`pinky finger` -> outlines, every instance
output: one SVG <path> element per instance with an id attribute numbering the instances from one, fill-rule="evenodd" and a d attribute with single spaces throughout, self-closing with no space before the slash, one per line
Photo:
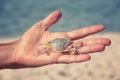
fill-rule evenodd
<path id="1" fill-rule="evenodd" d="M 72 63 L 77 63 L 87 61 L 91 59 L 91 56 L 87 55 L 62 55 L 62 56 L 58 58 L 57 63 L 67 63 L 65 64 Z"/>

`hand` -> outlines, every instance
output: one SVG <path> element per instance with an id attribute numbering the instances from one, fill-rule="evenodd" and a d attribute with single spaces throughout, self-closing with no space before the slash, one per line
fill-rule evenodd
<path id="1" fill-rule="evenodd" d="M 61 15 L 62 15 L 60 11 L 54 11 L 47 17 L 43 20 L 39 22 L 38 22 L 32 26 L 29 30 L 25 32 L 21 38 L 17 41 L 17 47 L 15 55 L 15 62 L 19 64 L 24 66 L 25 67 L 36 67 L 45 65 L 49 64 L 58 63 L 75 63 L 82 62 L 90 60 L 90 55 L 87 54 L 89 53 L 100 52 L 104 50 L 106 45 L 107 46 L 110 45 L 110 40 L 108 39 L 103 38 L 87 39 L 82 39 L 87 36 L 101 31 L 104 30 L 104 26 L 102 25 L 95 25 L 88 27 L 72 31 L 66 32 L 58 32 L 54 33 L 50 32 L 47 30 L 50 26 L 54 24 L 60 19 Z M 85 45 L 77 50 L 82 54 L 80 55 L 71 55 L 65 54 L 58 52 L 50 53 L 49 55 L 45 54 L 36 54 L 35 50 L 36 51 L 39 48 L 43 48 L 41 47 L 43 46 L 39 47 L 39 44 L 43 44 L 48 43 L 48 41 L 59 37 L 66 37 L 71 39 L 72 41 L 77 40 L 81 41 L 81 42 Z"/>

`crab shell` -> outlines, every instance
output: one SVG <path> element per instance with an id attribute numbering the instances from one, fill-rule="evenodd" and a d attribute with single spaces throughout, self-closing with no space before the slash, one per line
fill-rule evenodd
<path id="1" fill-rule="evenodd" d="M 51 47 L 53 51 L 63 52 L 67 52 L 70 44 L 71 44 L 71 42 L 69 38 L 56 38 L 54 39 L 49 42 L 49 46 Z"/>

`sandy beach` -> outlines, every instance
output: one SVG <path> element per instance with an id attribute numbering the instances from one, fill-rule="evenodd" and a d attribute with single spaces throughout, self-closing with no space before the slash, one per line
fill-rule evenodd
<path id="1" fill-rule="evenodd" d="M 119 67 L 120 59 L 120 40 L 120 33 L 102 33 L 104 34 L 99 34 L 91 36 L 88 38 L 98 37 L 102 37 L 111 39 L 112 43 L 110 47 L 107 47 L 105 51 L 97 54 L 96 53 L 92 54 L 91 53 L 92 59 L 90 61 L 81 63 L 65 64 L 55 64 L 42 67 L 36 68 L 19 69 L 15 70 L 9 69 L 0 70 L 0 80 L 120 80 L 120 65 Z M 14 39 L 10 39 L 4 38 L 6 39 L 0 39 L 0 42 L 4 42 L 13 40 Z"/>

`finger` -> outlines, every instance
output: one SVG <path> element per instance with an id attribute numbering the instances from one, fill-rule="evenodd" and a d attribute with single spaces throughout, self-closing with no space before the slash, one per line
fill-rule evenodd
<path id="1" fill-rule="evenodd" d="M 63 55 L 59 57 L 57 61 L 57 63 L 75 63 L 82 62 L 90 60 L 91 57 L 88 55 Z"/>
<path id="2" fill-rule="evenodd" d="M 79 41 L 83 43 L 83 45 L 85 45 L 98 44 L 102 44 L 106 46 L 107 46 L 111 44 L 111 41 L 109 39 L 105 38 L 95 38 L 91 39 L 84 39 Z"/>
<path id="3" fill-rule="evenodd" d="M 77 50 L 78 53 L 80 54 L 84 54 L 91 53 L 104 51 L 105 47 L 104 45 L 100 44 L 93 44 L 95 45 L 84 46 Z"/>
<path id="4" fill-rule="evenodd" d="M 104 26 L 102 25 L 95 25 L 88 27 L 77 30 L 72 31 L 68 32 L 67 31 L 67 36 L 72 39 L 75 40 L 73 39 L 78 39 L 86 36 L 92 34 L 99 32 L 103 30 L 104 30 Z"/>
<path id="5" fill-rule="evenodd" d="M 57 10 L 53 12 L 44 19 L 43 22 L 42 27 L 43 25 L 46 29 L 57 22 L 58 20 L 59 22 L 60 17 L 61 19 L 62 13 L 58 10 Z"/>

